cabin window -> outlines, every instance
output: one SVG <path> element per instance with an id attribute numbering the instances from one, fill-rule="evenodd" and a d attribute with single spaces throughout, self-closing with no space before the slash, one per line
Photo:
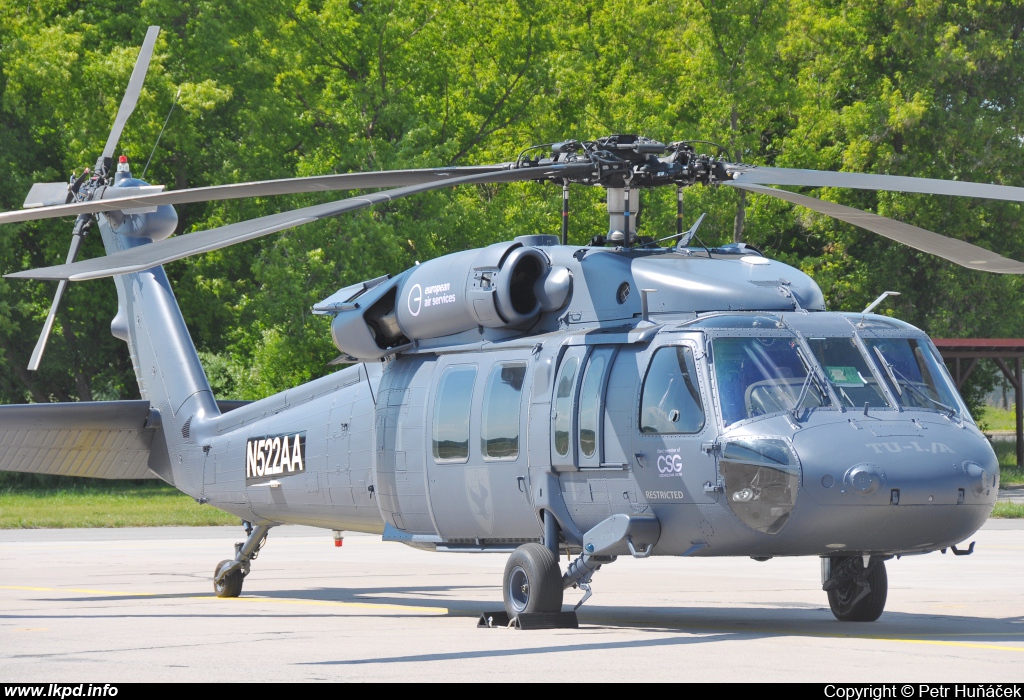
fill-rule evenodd
<path id="1" fill-rule="evenodd" d="M 492 459 L 515 460 L 519 454 L 519 441 L 522 389 L 526 371 L 526 363 L 506 363 L 496 365 L 489 374 L 483 402 L 483 419 L 481 427 L 481 451 L 485 458 Z"/>
<path id="2" fill-rule="evenodd" d="M 643 386 L 640 413 L 641 432 L 645 434 L 693 434 L 701 431 L 705 423 L 705 413 L 700 397 L 693 354 L 689 346 L 671 346 L 658 349 L 649 367 Z"/>
<path id="3" fill-rule="evenodd" d="M 591 457 L 596 453 L 598 423 L 600 416 L 600 405 L 602 381 L 607 363 L 606 355 L 602 353 L 593 356 L 586 373 L 581 394 L 579 414 L 579 443 L 581 452 L 587 457 Z"/>
<path id="4" fill-rule="evenodd" d="M 475 366 L 467 365 L 456 365 L 445 369 L 440 380 L 434 406 L 433 435 L 433 456 L 437 462 L 464 462 L 468 460 L 469 452 L 470 420 L 473 392 L 477 370 Z"/>
<path id="5" fill-rule="evenodd" d="M 556 384 L 554 431 L 554 442 L 556 451 L 559 456 L 567 456 L 569 452 L 572 411 L 572 396 L 579 361 L 577 357 L 571 357 L 562 364 Z"/>

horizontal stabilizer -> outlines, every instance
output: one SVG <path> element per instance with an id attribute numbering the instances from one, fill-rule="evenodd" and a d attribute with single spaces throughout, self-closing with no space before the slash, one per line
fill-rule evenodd
<path id="1" fill-rule="evenodd" d="M 4 405 L 0 407 L 0 471 L 20 472 L 113 479 L 146 479 L 157 477 L 147 467 L 152 442 L 159 425 L 158 414 L 152 411 L 148 400 L 125 401 Z"/>
<path id="2" fill-rule="evenodd" d="M 66 182 L 55 182 L 53 183 L 34 183 L 31 188 L 23 204 L 23 208 L 35 208 L 62 205 L 66 204 L 69 196 L 69 184 Z"/>

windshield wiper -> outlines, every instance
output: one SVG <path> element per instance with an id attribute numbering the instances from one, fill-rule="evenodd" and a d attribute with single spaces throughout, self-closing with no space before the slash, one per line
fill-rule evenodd
<path id="1" fill-rule="evenodd" d="M 813 375 L 812 373 L 808 372 L 800 391 L 799 395 L 797 397 L 791 410 L 792 415 L 795 420 L 799 421 L 799 411 L 810 385 Z"/>
<path id="2" fill-rule="evenodd" d="M 931 397 L 915 383 L 897 371 L 897 374 L 902 377 L 906 383 L 905 386 L 912 391 L 918 396 L 949 413 L 950 417 L 957 415 L 956 409 L 943 403 L 938 401 Z"/>
<path id="3" fill-rule="evenodd" d="M 902 396 L 902 388 L 895 375 L 895 370 L 876 345 L 873 350 L 889 377 L 899 396 Z"/>
<path id="4" fill-rule="evenodd" d="M 816 375 L 815 369 L 805 356 L 801 347 L 797 346 L 796 351 L 807 373 L 799 394 L 791 410 L 791 414 L 795 420 L 799 421 L 798 414 L 808 391 L 812 380 L 814 381 L 822 397 L 826 396 L 826 392 L 821 385 Z"/>
<path id="5" fill-rule="evenodd" d="M 879 348 L 876 345 L 873 349 L 890 378 L 899 395 L 902 397 L 903 393 L 902 388 L 904 386 L 923 399 L 949 413 L 950 418 L 959 414 L 956 409 L 934 399 L 923 390 L 916 386 L 914 382 L 900 372 L 886 359 Z M 901 383 L 897 376 L 903 380 Z"/>

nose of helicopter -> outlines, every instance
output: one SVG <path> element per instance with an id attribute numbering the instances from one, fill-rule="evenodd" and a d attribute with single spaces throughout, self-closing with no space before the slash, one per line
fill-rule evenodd
<path id="1" fill-rule="evenodd" d="M 893 418 L 847 418 L 797 431 L 792 439 L 802 470 L 801 492 L 807 508 L 796 507 L 793 517 L 803 516 L 819 522 L 811 529 L 830 541 L 826 547 L 849 549 L 876 549 L 880 547 L 850 545 L 860 537 L 887 543 L 882 549 L 895 552 L 934 549 L 958 543 L 973 533 L 988 516 L 998 494 L 998 460 L 984 435 L 970 423 L 961 424 L 936 414 L 911 418 L 905 413 Z"/>

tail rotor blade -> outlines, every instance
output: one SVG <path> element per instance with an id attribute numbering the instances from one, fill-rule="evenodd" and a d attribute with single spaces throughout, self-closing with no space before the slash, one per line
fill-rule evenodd
<path id="1" fill-rule="evenodd" d="M 60 300 L 66 287 L 66 281 L 60 280 L 51 307 L 38 340 L 31 356 L 28 366 L 28 371 L 35 371 L 39 369 L 41 362 L 42 356 L 45 350 L 55 319 Z"/>
<path id="2" fill-rule="evenodd" d="M 103 151 L 103 158 L 112 158 L 124 126 L 134 110 L 138 100 L 154 49 L 155 43 L 160 30 L 159 26 L 150 26 L 148 30 L 119 109 L 107 141 Z"/>
<path id="3" fill-rule="evenodd" d="M 34 371 L 38 370 L 44 352 L 55 321 L 57 310 L 67 284 L 66 280 L 60 280 L 49 311 L 39 338 L 31 356 L 27 370 Z M 71 263 L 75 261 L 81 247 L 88 225 L 91 221 L 91 216 L 80 216 L 76 223 L 66 262 Z"/>

